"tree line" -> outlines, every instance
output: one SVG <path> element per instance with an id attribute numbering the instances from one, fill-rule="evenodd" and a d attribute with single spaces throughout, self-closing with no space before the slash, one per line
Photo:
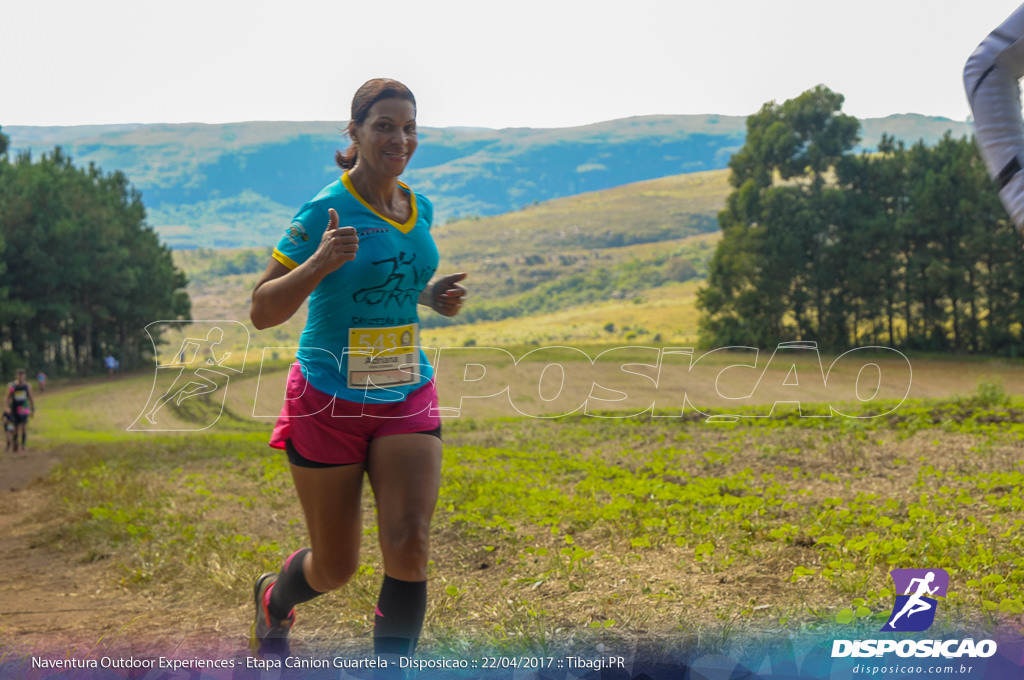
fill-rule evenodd
<path id="1" fill-rule="evenodd" d="M 843 96 L 820 86 L 782 104 L 769 102 L 747 120 L 747 141 L 729 162 L 732 191 L 718 219 L 724 235 L 710 264 L 708 282 L 699 295 L 701 341 L 708 345 L 769 347 L 783 341 L 815 341 L 824 349 L 841 350 L 865 344 L 929 351 L 983 353 L 1016 356 L 1024 352 L 1024 257 L 1022 236 L 1009 221 L 972 139 L 946 136 L 931 148 L 920 142 L 908 147 L 886 135 L 876 152 L 853 153 L 859 134 L 859 121 L 841 112 Z"/>
<path id="2" fill-rule="evenodd" d="M 93 165 L 78 169 L 60 147 L 34 161 L 27 152 L 8 159 L 9 139 L 0 132 L 0 362 L 5 376 L 18 367 L 67 375 L 82 375 L 102 370 L 104 357 L 113 355 L 123 368 L 139 367 L 152 356 L 152 346 L 144 328 L 153 321 L 186 319 L 191 315 L 185 275 L 174 266 L 169 248 L 161 244 L 156 233 L 145 222 L 146 212 L 140 196 L 121 172 L 105 173 Z"/>

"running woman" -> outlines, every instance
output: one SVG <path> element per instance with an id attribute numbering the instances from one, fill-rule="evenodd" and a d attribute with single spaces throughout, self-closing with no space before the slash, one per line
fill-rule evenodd
<path id="1" fill-rule="evenodd" d="M 374 650 L 379 656 L 412 656 L 426 611 L 429 529 L 439 490 L 442 452 L 433 370 L 419 346 L 418 303 L 449 317 L 457 314 L 466 296 L 461 272 L 430 282 L 439 261 L 431 232 L 433 210 L 430 201 L 398 180 L 417 147 L 416 102 L 408 88 L 395 80 L 373 79 L 361 86 L 353 98 L 347 133 L 352 145 L 335 159 L 345 173 L 301 207 L 252 293 L 251 320 L 258 330 L 284 323 L 309 297 L 308 316 L 287 384 L 286 400 L 269 445 L 285 450 L 308 529 L 310 545 L 289 555 L 278 573 L 265 573 L 256 580 L 254 594 L 256 612 L 250 642 L 255 655 L 286 655 L 296 605 L 345 585 L 357 570 L 362 532 L 361 496 L 365 474 L 375 496 L 385 574 L 375 609 Z"/>
<path id="2" fill-rule="evenodd" d="M 996 181 L 1001 199 L 1016 226 L 1024 230 L 1024 175 L 1021 171 L 1024 160 L 1024 123 L 1021 116 L 1021 93 L 1019 81 L 1024 75 L 1024 6 L 1021 6 L 985 38 L 967 60 L 963 75 L 967 98 L 973 113 L 976 139 L 990 176 Z"/>
<path id="3" fill-rule="evenodd" d="M 19 434 L 21 449 L 26 448 L 27 425 L 30 414 L 36 409 L 30 385 L 26 379 L 26 372 L 23 368 L 15 371 L 15 381 L 9 384 L 8 391 L 8 405 L 11 411 L 15 428 L 13 440 L 13 449 L 16 453 L 19 448 Z"/>

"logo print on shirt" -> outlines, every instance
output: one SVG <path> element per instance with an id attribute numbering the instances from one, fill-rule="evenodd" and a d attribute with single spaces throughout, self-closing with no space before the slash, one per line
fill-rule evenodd
<path id="1" fill-rule="evenodd" d="M 304 242 L 309 241 L 309 237 L 300 222 L 294 222 L 289 228 L 286 233 L 286 236 L 293 245 L 298 246 L 300 240 Z"/>
<path id="2" fill-rule="evenodd" d="M 420 292 L 429 280 L 434 270 L 430 268 L 415 267 L 416 254 L 407 255 L 403 250 L 397 256 L 372 262 L 373 265 L 391 270 L 385 274 L 384 281 L 376 285 L 358 290 L 353 295 L 353 301 L 367 304 L 399 307 L 410 303 L 415 304 Z"/>

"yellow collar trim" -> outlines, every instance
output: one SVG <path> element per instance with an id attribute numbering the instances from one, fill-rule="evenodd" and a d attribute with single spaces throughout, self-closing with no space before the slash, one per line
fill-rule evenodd
<path id="1" fill-rule="evenodd" d="M 347 170 L 342 176 L 341 180 L 346 189 L 363 205 L 369 210 L 381 219 L 393 226 L 404 234 L 408 234 L 415 226 L 418 216 L 418 210 L 415 193 L 406 185 L 400 181 L 396 182 L 400 187 L 407 191 L 410 197 L 411 207 L 411 213 L 409 219 L 403 224 L 397 222 L 381 214 L 372 206 L 357 192 L 350 179 Z"/>

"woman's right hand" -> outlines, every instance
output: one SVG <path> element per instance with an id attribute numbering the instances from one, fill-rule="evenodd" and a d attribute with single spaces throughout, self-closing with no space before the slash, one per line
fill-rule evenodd
<path id="1" fill-rule="evenodd" d="M 359 239 L 355 228 L 350 226 L 339 227 L 339 218 L 335 209 L 329 208 L 329 221 L 318 247 L 311 258 L 311 264 L 324 276 L 336 270 L 346 263 L 355 259 L 358 248 Z"/>
<path id="2" fill-rule="evenodd" d="M 292 269 L 272 258 L 253 291 L 250 318 L 256 330 L 280 325 L 294 314 L 323 278 L 355 258 L 359 239 L 355 228 L 350 226 L 338 228 L 339 218 L 335 209 L 330 209 L 328 225 L 316 250 L 304 263 Z"/>

